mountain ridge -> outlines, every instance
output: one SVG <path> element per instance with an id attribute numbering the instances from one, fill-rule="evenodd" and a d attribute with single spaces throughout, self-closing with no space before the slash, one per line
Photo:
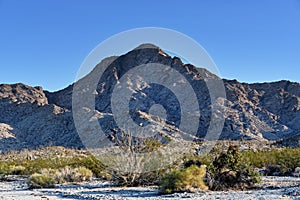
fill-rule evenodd
<path id="1" fill-rule="evenodd" d="M 41 146 L 54 145 L 77 148 L 84 148 L 74 124 L 72 109 L 72 95 L 74 84 L 72 84 L 62 90 L 51 92 L 43 90 L 41 86 L 33 87 L 21 83 L 17 84 L 0 84 L 0 149 L 4 152 L 10 150 L 26 148 L 36 148 Z M 241 83 L 236 80 L 232 80 L 222 79 L 224 83 L 227 98 L 223 100 L 226 110 L 223 114 L 225 121 L 222 133 L 219 139 L 245 140 L 243 139 L 266 140 L 281 140 L 286 138 L 290 139 L 300 134 L 300 83 L 283 80 L 274 82 L 256 83 Z M 200 102 L 201 113 L 200 126 L 204 128 L 198 130 L 197 135 L 201 138 L 206 131 L 210 119 L 209 98 L 203 91 L 207 91 L 204 79 L 217 79 L 220 78 L 205 69 L 198 68 L 189 64 L 183 64 L 179 58 L 170 56 L 162 51 L 159 47 L 147 44 L 138 47 L 123 55 L 111 57 L 101 62 L 87 75 L 78 81 L 84 82 L 89 79 L 97 80 L 96 73 L 100 70 L 102 66 L 108 63 L 111 68 L 103 74 L 105 78 L 100 80 L 97 85 L 96 108 L 100 113 L 110 113 L 111 108 L 109 103 L 104 103 L 110 101 L 109 97 L 117 80 L 129 70 L 138 65 L 149 63 L 158 63 L 172 67 L 188 77 L 196 77 L 194 84 L 196 94 L 199 94 Z M 101 81 L 107 84 L 105 88 L 99 86 Z M 138 96 L 137 107 L 142 103 Z M 116 130 L 116 126 L 111 126 L 109 130 Z M 144 114 L 149 118 L 151 118 L 148 112 Z M 175 113 L 177 108 L 172 108 Z M 139 115 L 136 120 L 141 120 Z M 109 131 L 108 135 L 114 134 Z M 167 103 L 169 99 L 165 99 Z"/>

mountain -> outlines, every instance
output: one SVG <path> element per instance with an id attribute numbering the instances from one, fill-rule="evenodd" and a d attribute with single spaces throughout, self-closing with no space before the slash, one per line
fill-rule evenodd
<path id="1" fill-rule="evenodd" d="M 183 64 L 179 58 L 170 56 L 154 45 L 145 44 L 123 55 L 107 58 L 102 61 L 87 75 L 76 83 L 62 90 L 54 92 L 48 92 L 39 87 L 31 87 L 21 83 L 15 84 L 0 84 L 0 150 L 4 152 L 10 150 L 26 148 L 33 149 L 41 146 L 56 145 L 77 148 L 82 148 L 83 146 L 75 126 L 73 115 L 72 106 L 83 103 L 84 107 L 99 123 L 107 136 L 112 140 L 119 134 L 120 130 L 114 120 L 113 107 L 111 100 L 115 87 L 122 80 L 122 76 L 139 66 L 154 63 L 169 67 L 178 72 L 189 81 L 185 83 L 191 85 L 199 104 L 200 115 L 199 126 L 195 134 L 199 138 L 204 137 L 209 128 L 210 122 L 214 114 L 214 108 L 216 104 L 220 111 L 216 119 L 224 119 L 224 126 L 219 139 L 244 140 L 282 140 L 287 143 L 294 143 L 300 139 L 300 84 L 284 80 L 270 83 L 257 83 L 253 84 L 241 83 L 235 80 L 222 80 L 207 70 L 188 64 Z M 127 88 L 135 91 L 132 95 L 133 100 L 129 102 L 131 118 L 138 125 L 145 126 L 151 122 L 155 122 L 158 131 L 161 135 L 166 132 L 171 133 L 178 130 L 179 124 L 182 116 L 178 116 L 183 107 L 176 99 L 176 94 L 169 89 L 158 84 L 146 85 L 144 79 L 134 80 L 139 82 L 132 84 L 129 79 L 125 83 L 133 85 Z M 211 97 L 208 85 L 215 81 L 223 81 L 226 97 Z M 77 85 L 85 88 L 79 88 L 81 95 L 95 101 L 95 107 L 89 107 L 89 102 L 84 99 L 72 99 L 73 89 Z M 153 116 L 152 105 L 162 104 L 167 111 L 159 116 Z M 162 71 L 158 73 L 149 74 L 148 77 L 159 77 L 165 73 Z M 97 77 L 105 66 L 106 70 L 102 73 L 102 77 Z M 192 94 L 181 92 L 192 99 Z M 187 120 L 187 123 L 193 123 L 193 120 Z M 138 85 L 139 89 L 133 87 Z M 120 101 L 117 105 L 124 103 Z"/>

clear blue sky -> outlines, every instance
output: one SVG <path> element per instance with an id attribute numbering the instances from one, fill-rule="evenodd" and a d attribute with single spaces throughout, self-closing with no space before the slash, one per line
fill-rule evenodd
<path id="1" fill-rule="evenodd" d="M 101 42 L 111 36 L 125 30 L 142 27 L 162 27 L 176 30 L 193 38 L 207 50 L 217 65 L 223 78 L 234 79 L 245 82 L 261 82 L 285 79 L 300 82 L 300 0 L 213 0 L 209 1 L 193 0 L 136 0 L 120 1 L 112 0 L 107 1 L 93 0 L 0 0 L 0 83 L 11 83 L 22 82 L 33 86 L 40 85 L 44 88 L 51 91 L 61 89 L 75 81 L 77 71 L 84 59 L 93 48 Z"/>

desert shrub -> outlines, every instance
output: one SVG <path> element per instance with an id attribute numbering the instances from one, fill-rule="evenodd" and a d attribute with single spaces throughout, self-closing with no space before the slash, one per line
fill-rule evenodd
<path id="1" fill-rule="evenodd" d="M 167 145 L 159 139 L 155 138 L 136 138 L 129 132 L 127 133 L 122 133 L 118 138 L 119 143 L 115 147 L 99 152 L 99 156 L 100 162 L 104 164 L 106 171 L 110 176 L 112 181 L 117 185 L 122 186 L 139 186 L 154 185 L 158 184 L 162 176 L 173 164 L 180 156 L 180 154 L 186 150 L 172 140 L 168 140 L 168 145 Z"/>
<path id="2" fill-rule="evenodd" d="M 55 170 L 54 174 L 53 174 L 57 183 L 74 182 L 78 182 L 87 181 L 91 180 L 91 179 L 93 175 L 92 171 L 84 167 L 74 168 L 72 168 L 68 166 L 65 167 L 60 169 L 59 168 L 56 172 Z"/>
<path id="3" fill-rule="evenodd" d="M 0 162 L 0 174 L 8 174 L 9 168 L 9 164 L 5 162 Z"/>
<path id="4" fill-rule="evenodd" d="M 14 165 L 10 165 L 8 170 L 8 174 L 17 175 L 22 175 L 24 173 L 25 169 L 25 167 L 21 165 L 16 165 L 18 166 Z"/>
<path id="5" fill-rule="evenodd" d="M 25 170 L 25 167 L 21 165 L 16 165 L 12 163 L 2 162 L 0 162 L 0 174 L 7 175 L 23 175 Z"/>
<path id="6" fill-rule="evenodd" d="M 216 146 L 212 148 L 212 150 L 208 153 L 202 153 L 200 150 L 200 152 L 197 150 L 191 154 L 188 154 L 183 157 L 183 162 L 185 166 L 186 168 L 187 166 L 185 165 L 188 165 L 195 164 L 199 166 L 200 165 L 204 165 L 209 166 L 214 160 L 214 159 L 222 153 L 221 148 L 218 146 Z"/>
<path id="7" fill-rule="evenodd" d="M 103 163 L 99 162 L 101 161 L 93 155 L 90 154 L 90 155 L 80 160 L 80 166 L 82 166 L 86 168 L 91 170 L 95 177 L 101 178 L 105 178 L 106 176 L 106 172 L 104 171 L 104 167 Z"/>
<path id="8" fill-rule="evenodd" d="M 48 174 L 41 174 L 35 173 L 30 176 L 27 182 L 28 185 L 30 189 L 39 188 L 50 188 L 54 187 L 56 182 L 54 178 Z"/>
<path id="9" fill-rule="evenodd" d="M 251 150 L 242 152 L 241 155 L 242 160 L 243 160 L 250 163 L 255 167 L 260 168 L 266 168 L 266 175 L 291 175 L 294 171 L 296 168 L 300 166 L 300 149 L 298 148 L 284 148 L 282 149 L 263 150 L 257 151 Z"/>
<path id="10" fill-rule="evenodd" d="M 161 176 L 166 169 L 162 167 L 162 163 L 165 156 L 159 152 L 154 152 L 150 154 L 144 153 L 141 154 L 139 153 L 129 151 L 125 151 L 118 155 L 103 156 L 100 161 L 107 164 L 106 173 L 110 176 L 110 180 L 114 182 L 117 186 L 142 186 L 153 185 L 158 184 L 159 180 L 160 180 Z"/>
<path id="11" fill-rule="evenodd" d="M 78 177 L 79 181 L 89 181 L 91 180 L 93 176 L 93 172 L 91 170 L 84 167 L 78 167 L 77 169 L 76 167 L 76 172 L 77 172 L 79 176 Z"/>
<path id="12" fill-rule="evenodd" d="M 130 172 L 128 173 L 117 171 L 111 173 L 111 181 L 113 181 L 116 185 L 121 186 L 125 186 L 129 187 L 136 186 L 145 186 L 156 185 L 158 184 L 163 173 L 161 170 L 156 170 L 158 171 L 143 172 L 139 173 L 133 172 L 132 173 Z"/>
<path id="13" fill-rule="evenodd" d="M 54 187 L 54 184 L 60 184 L 74 182 L 78 182 L 87 181 L 91 180 L 91 179 L 93 175 L 92 171 L 84 167 L 73 168 L 69 166 L 67 166 L 59 169 L 55 169 L 47 168 L 41 170 L 40 173 L 35 173 L 30 176 L 27 182 L 29 186 L 29 188 L 45 188 Z"/>
<path id="14" fill-rule="evenodd" d="M 105 173 L 103 169 L 103 165 L 94 155 L 87 153 L 88 154 L 74 155 L 74 156 L 70 153 L 70 155 L 62 155 L 59 151 L 59 153 L 47 156 L 36 157 L 35 159 L 27 159 L 25 156 L 20 158 L 15 159 L 18 155 L 13 154 L 13 156 L 10 156 L 9 159 L 4 159 L 6 155 L 2 155 L 2 162 L 0 159 L 0 174 L 11 175 L 9 174 L 18 175 L 30 175 L 35 173 L 39 173 L 42 169 L 60 169 L 69 166 L 73 168 L 77 168 L 84 167 L 92 171 L 95 177 L 103 178 Z M 74 150 L 65 150 L 64 148 L 64 152 L 72 152 Z"/>
<path id="15" fill-rule="evenodd" d="M 260 182 L 260 178 L 259 173 L 255 171 L 253 167 L 247 162 L 241 159 L 237 146 L 230 146 L 226 152 L 221 154 L 215 158 L 213 162 L 209 165 L 208 169 L 208 173 L 206 179 L 206 181 L 211 190 L 217 190 L 240 189 L 242 190 L 254 187 L 255 184 Z"/>
<path id="16" fill-rule="evenodd" d="M 101 161 L 94 156 L 95 155 L 89 154 L 88 156 L 82 157 L 73 158 L 70 162 L 67 163 L 69 164 L 64 166 L 70 166 L 74 168 L 78 168 L 83 167 L 90 170 L 93 174 L 95 177 L 102 178 L 107 178 L 106 172 L 104 170 L 104 165 L 100 162 Z"/>
<path id="17" fill-rule="evenodd" d="M 161 192 L 166 194 L 170 193 L 179 192 L 193 192 L 201 190 L 207 190 L 208 188 L 205 184 L 203 179 L 206 173 L 206 168 L 203 164 L 202 166 L 193 165 L 188 166 L 190 167 L 173 170 L 162 177 L 162 179 L 160 183 L 160 188 Z"/>

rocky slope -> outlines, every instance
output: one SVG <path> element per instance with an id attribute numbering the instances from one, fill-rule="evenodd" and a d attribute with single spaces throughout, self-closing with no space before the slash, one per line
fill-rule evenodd
<path id="1" fill-rule="evenodd" d="M 14 149 L 29 148 L 34 148 L 47 145 L 60 145 L 68 147 L 78 147 L 82 146 L 79 138 L 72 121 L 72 114 L 70 110 L 58 106 L 54 104 L 49 104 L 48 99 L 41 87 L 36 88 L 19 83 L 20 84 L 6 85 L 0 85 L 0 137 L 1 135 L 0 144 L 0 149 L 3 151 Z"/>
<path id="2" fill-rule="evenodd" d="M 94 95 L 95 99 L 95 106 L 99 123 L 108 136 L 113 137 L 114 134 L 118 134 L 119 130 L 113 119 L 112 112 L 111 98 L 114 87 L 128 71 L 139 65 L 151 63 L 160 63 L 178 71 L 190 81 L 199 102 L 200 114 L 199 126 L 196 136 L 204 137 L 209 125 L 214 104 L 218 104 L 221 110 L 221 118 L 226 118 L 220 139 L 230 139 L 239 140 L 244 139 L 267 140 L 277 140 L 284 139 L 295 143 L 295 138 L 299 138 L 300 132 L 300 84 L 287 81 L 282 81 L 270 83 L 257 83 L 253 84 L 241 83 L 235 80 L 223 80 L 227 98 L 216 98 L 213 104 L 206 85 L 207 81 L 221 80 L 216 76 L 204 69 L 182 63 L 179 58 L 169 56 L 157 47 L 150 45 L 144 45 L 118 57 L 107 58 L 97 65 L 92 72 L 79 81 L 87 88 L 82 88 L 82 92 L 85 96 Z M 0 85 L 0 151 L 25 148 L 33 148 L 50 145 L 58 145 L 79 148 L 83 146 L 76 130 L 74 123 L 72 109 L 72 98 L 73 84 L 62 90 L 55 92 L 44 91 L 41 87 L 31 87 L 20 83 L 11 85 L 5 84 Z M 177 130 L 179 121 L 180 106 L 168 89 L 157 85 L 147 86 L 139 89 L 131 88 L 135 90 L 133 97 L 136 101 L 130 101 L 132 119 L 138 124 L 146 125 L 151 121 L 155 121 L 157 125 L 163 127 L 163 131 Z M 162 116 L 152 116 L 150 107 L 155 104 L 162 104 L 166 110 L 166 120 L 162 120 Z M 108 66 L 99 81 L 95 91 L 90 91 L 91 86 L 89 80 L 98 80 L 97 73 L 102 69 L 104 65 Z"/>

